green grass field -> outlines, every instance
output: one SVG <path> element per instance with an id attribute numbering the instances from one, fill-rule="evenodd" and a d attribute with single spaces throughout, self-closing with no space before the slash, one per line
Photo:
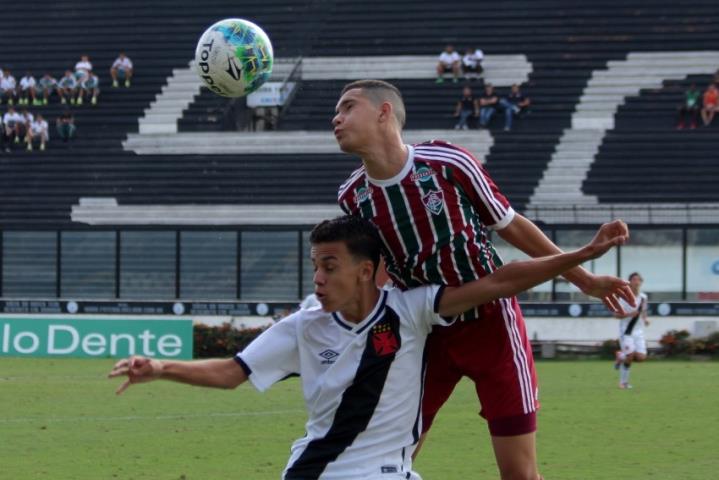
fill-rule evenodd
<path id="1" fill-rule="evenodd" d="M 112 363 L 108 360 L 54 360 L 1 358 L 0 363 L 0 479 L 163 479 L 208 480 L 233 478 L 247 480 L 278 479 L 293 439 L 302 435 L 305 416 L 297 379 L 287 380 L 262 395 L 246 384 L 235 391 L 216 391 L 163 382 L 132 387 L 119 398 L 113 394 L 120 381 L 104 378 Z M 636 366 L 631 377 L 635 388 L 624 392 L 616 388 L 616 373 L 608 362 L 539 362 L 541 408 L 538 438 L 540 469 L 547 480 L 607 479 L 611 478 L 701 480 L 719 478 L 719 362 L 652 362 Z M 477 415 L 478 407 L 471 384 L 463 382 L 440 414 L 415 468 L 427 479 L 496 479 L 497 475 L 484 421 Z"/>

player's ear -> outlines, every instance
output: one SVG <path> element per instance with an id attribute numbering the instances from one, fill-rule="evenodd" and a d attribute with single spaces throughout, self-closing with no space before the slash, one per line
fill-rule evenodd
<path id="1" fill-rule="evenodd" d="M 391 102 L 385 100 L 380 107 L 380 117 L 379 115 L 380 122 L 387 122 L 393 118 L 393 108 Z"/>
<path id="2" fill-rule="evenodd" d="M 367 259 L 368 260 L 362 260 L 360 264 L 360 271 L 359 269 L 360 280 L 363 282 L 370 282 L 374 283 L 374 279 L 375 265 L 371 260 Z"/>

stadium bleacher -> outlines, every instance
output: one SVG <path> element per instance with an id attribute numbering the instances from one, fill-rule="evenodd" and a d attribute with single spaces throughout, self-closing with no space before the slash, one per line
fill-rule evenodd
<path id="1" fill-rule="evenodd" d="M 77 140 L 66 146 L 54 139 L 48 151 L 29 154 L 18 149 L 2 155 L 3 201 L 0 216 L 2 225 L 65 225 L 71 222 L 70 211 L 81 197 L 113 196 L 121 204 L 211 204 L 215 202 L 277 204 L 276 189 L 256 189 L 254 170 L 263 166 L 277 171 L 278 187 L 295 203 L 330 202 L 334 193 L 318 194 L 318 188 L 309 188 L 318 169 L 325 169 L 327 189 L 352 169 L 352 160 L 334 161 L 332 174 L 316 155 L 298 157 L 283 163 L 273 157 L 226 155 L 139 155 L 123 150 L 122 140 L 138 130 L 138 123 L 175 69 L 187 70 L 198 34 L 213 21 L 235 13 L 225 2 L 185 3 L 169 10 L 163 1 L 113 3 L 62 2 L 43 2 L 37 14 L 29 18 L 17 7 L 10 6 L 0 21 L 4 35 L 1 64 L 18 73 L 30 68 L 37 76 L 47 69 L 57 75 L 72 66 L 81 53 L 88 53 L 101 77 L 103 91 L 98 107 L 73 107 L 79 129 Z M 714 2 L 699 0 L 680 5 L 670 2 L 613 2 L 589 6 L 567 1 L 503 2 L 492 4 L 464 1 L 443 2 L 373 1 L 367 4 L 338 0 L 315 2 L 244 2 L 241 15 L 262 24 L 273 39 L 277 58 L 319 59 L 329 57 L 425 56 L 430 59 L 427 78 L 403 78 L 401 64 L 393 76 L 408 100 L 408 129 L 450 129 L 452 107 L 460 86 L 447 82 L 436 86 L 431 80 L 431 58 L 447 43 L 480 46 L 488 56 L 525 55 L 532 69 L 523 87 L 533 101 L 532 114 L 520 120 L 513 132 L 500 132 L 500 114 L 493 119 L 491 148 L 485 159 L 489 170 L 519 210 L 529 205 L 565 131 L 572 126 L 572 116 L 593 72 L 607 68 L 607 61 L 622 61 L 630 51 L 709 51 L 719 36 L 719 8 Z M 591 151 L 583 192 L 605 201 L 682 201 L 688 185 L 709 185 L 719 174 L 708 153 L 716 150 L 713 139 L 716 126 L 691 136 L 692 169 L 684 169 L 680 178 L 674 173 L 688 136 L 673 132 L 674 113 L 681 94 L 676 82 L 687 82 L 682 78 L 624 101 L 595 159 Z M 280 131 L 327 130 L 336 97 L 345 80 L 304 80 L 297 95 L 279 124 Z M 233 103 L 204 91 L 188 104 L 177 123 L 179 132 L 218 131 L 236 127 Z M 125 50 L 135 63 L 138 73 L 131 89 L 112 89 L 106 71 L 119 50 Z M 629 181 L 621 193 L 610 158 L 629 158 L 636 171 L 651 170 L 653 179 L 682 178 L 682 182 L 649 181 L 634 189 Z M 685 201 L 718 202 L 719 192 L 707 186 L 694 189 Z M 35 50 L 27 32 L 41 31 L 52 26 L 51 44 Z M 58 104 L 35 109 L 53 121 L 61 110 Z M 639 145 L 672 143 L 676 147 L 647 150 Z M 293 171 L 278 167 L 291 163 Z M 282 175 L 293 179 L 283 184 Z M 501 93 L 510 85 L 499 85 Z"/>

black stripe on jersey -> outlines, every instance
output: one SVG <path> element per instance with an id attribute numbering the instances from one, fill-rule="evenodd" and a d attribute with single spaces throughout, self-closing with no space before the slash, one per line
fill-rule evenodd
<path id="1" fill-rule="evenodd" d="M 624 335 L 631 335 L 634 328 L 635 328 L 636 324 L 640 317 L 644 306 L 644 302 L 643 297 L 642 299 L 639 306 L 636 316 L 632 317 L 626 328 L 624 332 Z"/>
<path id="2" fill-rule="evenodd" d="M 367 336 L 366 344 L 352 384 L 346 389 L 334 416 L 332 424 L 324 437 L 311 441 L 299 457 L 286 471 L 285 480 L 309 480 L 318 479 L 327 466 L 351 445 L 359 434 L 365 430 L 371 419 L 379 402 L 388 373 L 396 355 L 396 351 L 401 347 L 399 316 L 391 308 L 384 308 L 382 318 L 374 325 L 385 333 L 391 331 L 396 341 L 396 349 L 390 354 L 378 355 L 375 335 L 370 331 Z"/>
<path id="3" fill-rule="evenodd" d="M 420 379 L 421 383 L 420 394 L 420 400 L 415 420 L 412 431 L 413 437 L 413 444 L 416 444 L 419 440 L 421 432 L 421 424 L 422 414 L 421 416 L 424 391 L 426 373 L 427 365 L 427 342 L 425 342 L 422 359 L 422 369 Z"/>

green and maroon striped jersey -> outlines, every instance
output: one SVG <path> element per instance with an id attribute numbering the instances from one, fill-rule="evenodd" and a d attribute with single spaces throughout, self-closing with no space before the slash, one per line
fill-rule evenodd
<path id="1" fill-rule="evenodd" d="M 371 221 L 378 229 L 386 248 L 385 260 L 387 271 L 397 287 L 407 289 L 428 283 L 454 286 L 485 276 L 503 264 L 488 237 L 488 228 L 499 229 L 510 223 L 514 216 L 514 210 L 476 158 L 463 148 L 439 140 L 409 146 L 409 158 L 401 172 L 392 178 L 383 180 L 371 179 L 363 167 L 356 169 L 340 187 L 337 201 L 347 214 L 359 215 Z"/>

